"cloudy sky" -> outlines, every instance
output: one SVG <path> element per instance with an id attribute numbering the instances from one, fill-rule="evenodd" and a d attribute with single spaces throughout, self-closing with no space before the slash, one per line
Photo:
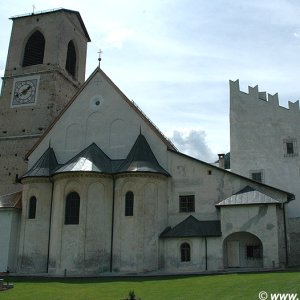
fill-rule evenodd
<path id="1" fill-rule="evenodd" d="M 26 0 L 2 1 L 0 13 L 0 74 L 3 76 L 12 22 L 7 18 L 20 14 L 31 13 L 33 3 L 38 11 L 62 7 L 79 11 L 92 40 L 88 47 L 87 68 L 87 78 L 97 66 L 98 48 L 103 50 L 101 68 L 130 99 L 135 101 L 138 105 L 166 136 L 170 138 L 180 150 L 188 154 L 210 162 L 216 158 L 218 153 L 225 153 L 229 151 L 229 79 L 233 80 L 240 79 L 240 86 L 243 91 L 247 91 L 248 85 L 252 86 L 259 85 L 260 91 L 266 91 L 271 94 L 278 92 L 281 105 L 286 106 L 288 100 L 297 101 L 300 95 L 300 0 L 294 0 L 168 0 L 87 0 L 83 1 L 65 0 L 30 1 Z"/>

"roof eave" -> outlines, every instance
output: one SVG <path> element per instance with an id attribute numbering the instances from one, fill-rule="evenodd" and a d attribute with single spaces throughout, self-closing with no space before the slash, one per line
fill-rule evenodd
<path id="1" fill-rule="evenodd" d="M 43 15 L 53 13 L 62 11 L 63 12 L 67 12 L 76 14 L 83 31 L 86 37 L 88 42 L 91 42 L 91 40 L 84 23 L 79 12 L 80 11 L 71 10 L 62 8 L 58 8 L 58 9 L 47 10 L 43 11 L 39 11 L 34 13 L 30 13 L 26 14 L 13 16 L 8 19 L 13 20 L 27 17 Z"/>
<path id="2" fill-rule="evenodd" d="M 289 202 L 295 199 L 295 195 L 286 191 L 280 189 L 257 181 L 253 180 L 252 179 L 222 168 L 220 168 L 211 164 L 201 160 L 188 155 L 178 151 L 174 151 L 173 149 L 166 149 L 169 151 L 176 154 L 198 162 L 203 164 L 213 169 L 229 174 L 239 177 L 246 180 L 255 183 L 253 184 L 258 184 L 268 188 L 270 188 L 286 194 L 287 194 L 287 201 L 285 202 Z"/>

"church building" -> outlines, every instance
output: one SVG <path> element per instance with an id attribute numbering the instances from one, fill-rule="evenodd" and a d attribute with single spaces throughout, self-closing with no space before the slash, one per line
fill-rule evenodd
<path id="1" fill-rule="evenodd" d="M 128 99 L 99 66 L 84 82 L 86 46 L 90 39 L 79 13 L 71 10 L 61 9 L 35 14 L 13 17 L 13 28 L 0 101 L 1 118 L 0 147 L 0 192 L 0 247 L 5 250 L 0 254 L 0 271 L 10 270 L 22 274 L 46 274 L 50 276 L 97 275 L 113 273 L 180 272 L 197 272 L 219 270 L 230 268 L 277 268 L 286 266 L 288 254 L 284 206 L 294 198 L 293 194 L 223 169 L 181 153 L 134 103 Z"/>

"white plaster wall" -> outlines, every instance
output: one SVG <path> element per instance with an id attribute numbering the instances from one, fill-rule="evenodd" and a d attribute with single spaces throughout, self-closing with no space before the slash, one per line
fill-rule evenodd
<path id="1" fill-rule="evenodd" d="M 6 272 L 7 268 L 14 273 L 16 264 L 16 258 L 18 242 L 19 232 L 19 227 L 20 211 L 16 209 L 8 209 L 2 208 L 0 211 L 0 237 L 1 235 L 0 244 L 1 253 L 0 258 L 0 272 Z"/>
<path id="2" fill-rule="evenodd" d="M 71 177 L 59 175 L 55 177 L 55 181 L 50 246 L 50 257 L 49 274 L 61 274 L 65 273 L 69 275 L 76 274 L 98 274 L 109 269 L 111 225 L 112 201 L 112 179 L 107 177 L 101 177 L 95 175 L 80 177 Z M 66 196 L 71 192 L 77 192 L 80 197 L 80 212 L 78 225 L 64 225 L 65 211 L 65 202 Z"/>
<path id="3" fill-rule="evenodd" d="M 47 272 L 48 241 L 49 235 L 50 210 L 52 187 L 50 182 L 46 179 L 41 179 L 41 181 L 33 181 L 29 179 L 23 184 L 22 205 L 22 211 L 19 248 L 18 257 L 18 270 L 22 273 L 40 273 Z M 34 219 L 28 219 L 29 201 L 32 196 L 35 196 L 37 200 L 36 205 L 36 215 Z"/>
<path id="4" fill-rule="evenodd" d="M 214 206 L 229 197 L 233 194 L 239 191 L 248 185 L 260 191 L 281 202 L 286 201 L 286 194 L 267 187 L 260 184 L 215 167 L 208 164 L 202 163 L 194 159 L 170 151 L 168 154 L 169 169 L 172 175 L 169 182 L 168 211 L 169 225 L 174 226 L 185 219 L 191 214 L 199 220 L 220 220 L 219 210 Z M 179 213 L 179 195 L 195 194 L 195 213 Z M 211 175 L 208 174 L 211 170 Z"/>
<path id="5" fill-rule="evenodd" d="M 114 239 L 114 258 L 113 265 L 114 271 L 129 272 L 144 272 L 157 270 L 159 265 L 159 235 L 167 226 L 167 179 L 162 176 L 155 176 L 147 175 L 138 177 L 129 175 L 118 177 L 116 183 L 115 214 Z M 133 216 L 125 216 L 125 196 L 128 191 L 134 192 L 134 209 Z"/>
<path id="6" fill-rule="evenodd" d="M 283 262 L 279 261 L 279 245 L 281 245 L 278 239 L 279 239 L 277 218 L 276 205 L 272 204 L 273 205 L 251 205 L 229 206 L 221 207 L 221 227 L 223 242 L 231 233 L 242 232 L 247 232 L 253 234 L 259 238 L 263 245 L 263 267 L 266 268 L 281 267 Z"/>
<path id="7" fill-rule="evenodd" d="M 164 255 L 163 267 L 165 271 L 176 272 L 185 272 L 190 271 L 194 272 L 213 271 L 219 270 L 223 268 L 222 249 L 222 237 L 207 237 L 207 254 L 205 247 L 205 237 L 192 237 L 190 238 L 166 238 L 161 241 Z M 191 248 L 191 261 L 187 262 L 182 262 L 181 259 L 180 247 L 182 243 L 188 243 Z"/>
<path id="8" fill-rule="evenodd" d="M 167 163 L 165 154 L 166 146 L 152 129 L 130 105 L 124 100 L 124 96 L 113 85 L 101 71 L 97 71 L 88 81 L 86 85 L 69 108 L 65 112 L 36 149 L 31 155 L 29 159 L 29 168 L 34 164 L 50 144 L 54 149 L 60 163 L 64 163 L 89 145 L 94 142 L 112 159 L 125 159 L 141 131 L 145 136 L 157 159 L 162 166 L 166 167 Z M 101 101 L 99 107 L 94 103 L 97 100 Z"/>

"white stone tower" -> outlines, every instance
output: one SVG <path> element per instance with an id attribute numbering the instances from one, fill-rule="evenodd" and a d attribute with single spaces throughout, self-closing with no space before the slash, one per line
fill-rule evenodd
<path id="1" fill-rule="evenodd" d="M 85 74 L 87 43 L 90 39 L 79 12 L 65 9 L 58 9 L 25 15 L 12 17 L 13 24 L 0 100 L 0 195 L 14 192 L 20 189 L 17 183 L 17 177 L 26 171 L 26 163 L 24 159 L 26 154 L 45 130 L 76 92 L 85 79 Z"/>

